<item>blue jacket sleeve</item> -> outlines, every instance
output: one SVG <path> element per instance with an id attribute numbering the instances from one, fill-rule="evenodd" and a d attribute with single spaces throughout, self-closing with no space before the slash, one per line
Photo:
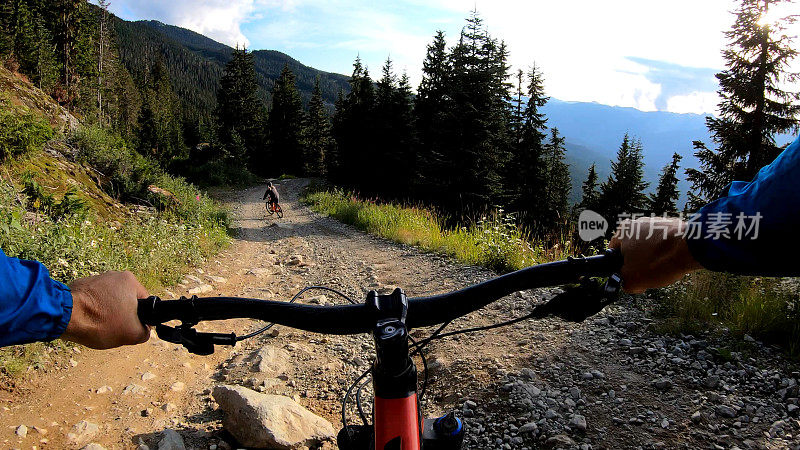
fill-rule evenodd
<path id="1" fill-rule="evenodd" d="M 709 203 L 690 219 L 686 237 L 690 252 L 697 261 L 707 269 L 747 275 L 770 276 L 800 276 L 800 264 L 797 259 L 800 252 L 800 137 L 791 144 L 770 164 L 761 169 L 751 182 L 735 181 L 730 185 L 728 195 Z M 697 225 L 695 232 L 691 231 L 693 223 Z"/>
<path id="2" fill-rule="evenodd" d="M 0 346 L 4 346 L 55 339 L 64 333 L 71 316 L 73 301 L 71 292 L 67 286 L 50 278 L 48 270 L 40 263 L 7 257 L 0 249 Z"/>

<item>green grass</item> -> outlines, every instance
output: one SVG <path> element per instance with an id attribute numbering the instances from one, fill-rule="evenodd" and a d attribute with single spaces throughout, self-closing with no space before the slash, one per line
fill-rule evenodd
<path id="1" fill-rule="evenodd" d="M 697 334 L 710 329 L 726 328 L 735 335 L 741 337 L 747 335 L 763 341 L 781 346 L 794 356 L 800 356 L 800 321 L 798 316 L 800 303 L 799 295 L 787 287 L 783 279 L 747 277 L 704 271 L 700 271 L 689 276 L 682 282 L 661 290 L 658 295 L 660 307 L 655 313 L 660 319 L 660 327 L 663 332 Z"/>
<path id="2" fill-rule="evenodd" d="M 560 239 L 557 244 L 550 246 L 532 243 L 527 232 L 516 224 L 512 217 L 505 215 L 501 209 L 467 226 L 448 228 L 443 225 L 443 220 L 430 210 L 419 207 L 377 203 L 357 198 L 340 190 L 317 190 L 312 188 L 304 194 L 302 201 L 315 211 L 356 227 L 361 230 L 401 243 L 416 246 L 426 250 L 446 255 L 468 264 L 484 266 L 501 272 L 515 270 L 536 264 L 566 257 L 572 251 L 569 239 Z"/>
<path id="3" fill-rule="evenodd" d="M 149 160 L 134 152 L 123 140 L 99 128 L 91 128 L 79 132 L 69 140 L 78 149 L 78 160 L 102 172 L 100 186 L 85 175 L 85 168 L 35 152 L 8 159 L 0 167 L 0 247 L 9 256 L 39 261 L 47 267 L 53 278 L 68 284 L 75 279 L 113 270 L 131 270 L 150 291 L 177 283 L 189 267 L 201 264 L 228 243 L 228 213 L 204 193 L 182 179 L 168 175 Z M 65 343 L 31 344 L 0 349 L 0 375 L 13 376 L 58 356 Z M 112 200 L 106 193 L 121 201 L 134 199 L 148 208 L 121 206 Z M 169 197 L 152 191 L 149 186 L 156 186 L 173 194 Z"/>

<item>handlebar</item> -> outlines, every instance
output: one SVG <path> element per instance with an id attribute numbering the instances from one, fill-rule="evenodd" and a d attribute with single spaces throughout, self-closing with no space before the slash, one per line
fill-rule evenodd
<path id="1" fill-rule="evenodd" d="M 351 305 L 319 306 L 244 298 L 225 297 L 189 298 L 164 301 L 156 297 L 139 300 L 138 311 L 140 320 L 146 325 L 158 325 L 173 320 L 180 320 L 186 325 L 193 325 L 202 321 L 247 318 L 257 319 L 312 332 L 337 335 L 369 333 L 382 312 L 373 304 L 368 303 Z M 576 282 L 583 277 L 608 277 L 618 272 L 622 264 L 622 257 L 618 250 L 606 250 L 604 254 L 588 257 L 571 257 L 564 260 L 528 267 L 457 291 L 433 296 L 408 299 L 407 328 L 417 328 L 445 323 L 479 309 L 513 292 L 549 286 L 556 286 Z"/>

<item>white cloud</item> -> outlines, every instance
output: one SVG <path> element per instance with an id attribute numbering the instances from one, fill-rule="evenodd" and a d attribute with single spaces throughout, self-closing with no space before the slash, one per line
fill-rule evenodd
<path id="1" fill-rule="evenodd" d="M 241 25 L 252 17 L 255 11 L 254 0 L 138 0 L 131 2 L 111 2 L 111 11 L 125 18 L 134 20 L 145 19 L 155 19 L 173 25 L 189 29 L 218 41 L 232 46 L 239 45 L 249 46 L 250 40 L 241 32 Z"/>
<path id="2" fill-rule="evenodd" d="M 716 113 L 719 96 L 713 92 L 700 92 L 696 91 L 687 95 L 681 96 L 674 96 L 667 100 L 667 110 L 672 112 L 681 113 Z"/>

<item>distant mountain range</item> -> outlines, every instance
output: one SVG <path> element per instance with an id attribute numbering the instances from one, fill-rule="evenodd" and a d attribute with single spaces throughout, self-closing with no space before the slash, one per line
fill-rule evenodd
<path id="1" fill-rule="evenodd" d="M 661 169 L 670 162 L 674 152 L 682 155 L 681 168 L 698 167 L 699 163 L 695 157 L 692 142 L 698 139 L 710 146 L 714 146 L 705 124 L 707 115 L 693 114 L 681 114 L 661 111 L 645 112 L 634 108 L 609 106 L 596 103 L 572 102 L 551 99 L 543 109 L 548 119 L 548 126 L 557 128 L 566 139 L 567 155 L 573 183 L 572 201 L 580 201 L 581 185 L 586 178 L 590 165 L 595 162 L 600 181 L 607 179 L 610 169 L 610 162 L 614 158 L 625 134 L 641 140 L 644 152 L 645 178 L 650 184 L 650 192 L 655 190 Z M 679 173 L 681 194 L 680 207 L 686 200 L 689 186 L 682 169 Z M 775 138 L 779 145 L 788 144 L 795 136 L 781 135 Z"/>
<path id="2" fill-rule="evenodd" d="M 548 126 L 557 127 L 566 139 L 568 160 L 573 181 L 572 200 L 580 201 L 581 185 L 586 178 L 590 166 L 595 162 L 600 180 L 605 180 L 610 172 L 610 164 L 626 133 L 642 142 L 645 167 L 645 178 L 650 184 L 650 189 L 655 190 L 661 169 L 670 162 L 674 151 L 683 156 L 681 167 L 698 167 L 698 162 L 693 153 L 692 141 L 700 140 L 710 144 L 711 140 L 705 125 L 705 115 L 693 114 L 679 114 L 659 111 L 645 112 L 633 108 L 608 106 L 596 103 L 572 102 L 551 99 L 543 109 L 548 119 Z M 685 200 L 688 184 L 683 180 L 679 185 L 682 195 L 681 205 Z M 683 179 L 683 170 L 679 173 Z"/>

